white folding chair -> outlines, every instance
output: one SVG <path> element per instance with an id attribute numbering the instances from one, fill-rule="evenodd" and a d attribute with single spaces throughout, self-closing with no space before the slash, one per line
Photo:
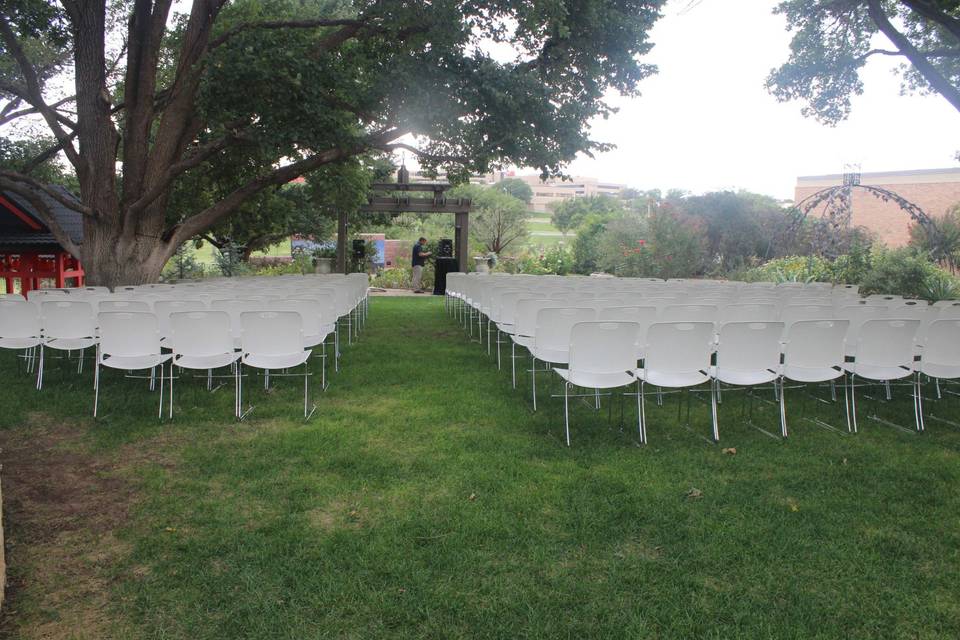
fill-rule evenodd
<path id="1" fill-rule="evenodd" d="M 647 340 L 647 332 L 650 325 L 657 321 L 658 309 L 653 306 L 621 306 L 617 307 L 607 307 L 598 311 L 597 320 L 605 322 L 632 322 L 638 324 L 638 331 L 636 339 L 636 354 L 637 362 L 644 359 Z"/>
<path id="2" fill-rule="evenodd" d="M 154 389 L 156 368 L 160 366 L 160 400 L 157 418 L 162 418 L 163 392 L 163 365 L 172 358 L 172 354 L 163 354 L 160 344 L 160 337 L 156 318 L 152 313 L 134 312 L 100 312 L 98 316 L 100 339 L 95 371 L 95 395 L 93 416 L 97 417 L 101 376 L 101 366 L 114 369 L 129 371 L 150 370 L 150 390 Z"/>
<path id="3" fill-rule="evenodd" d="M 304 368 L 304 418 L 309 419 L 316 407 L 309 409 L 309 372 L 307 364 L 312 350 L 304 348 L 303 323 L 300 313 L 292 311 L 252 311 L 240 313 L 241 328 L 241 364 L 264 371 L 264 388 L 269 388 L 270 372 L 295 367 L 302 364 Z M 241 421 L 253 408 L 252 406 L 240 414 Z M 239 389 L 241 407 L 242 405 L 242 371 Z M 298 375 L 281 373 L 273 375 Z"/>
<path id="4" fill-rule="evenodd" d="M 934 380 L 936 386 L 937 402 L 943 401 L 943 393 L 954 396 L 960 395 L 956 392 L 948 389 L 941 389 L 941 382 L 957 380 L 960 376 L 960 319 L 936 319 L 927 326 L 924 344 L 919 361 L 915 366 L 918 374 Z M 960 422 L 930 413 L 927 417 L 960 428 Z M 922 386 L 918 395 L 920 428 L 924 429 Z"/>
<path id="5" fill-rule="evenodd" d="M 762 322 L 735 321 L 722 324 L 718 334 L 716 364 L 713 374 L 717 394 L 723 384 L 734 387 L 750 389 L 751 413 L 749 424 L 764 434 L 777 437 L 752 423 L 752 389 L 758 386 L 772 383 L 779 403 L 781 437 L 787 438 L 785 400 L 780 372 L 781 340 L 784 327 L 782 322 Z"/>
<path id="6" fill-rule="evenodd" d="M 206 309 L 206 305 L 200 300 L 167 299 L 154 301 L 154 312 L 158 321 L 158 325 L 163 345 L 168 348 L 172 348 L 172 329 L 170 321 L 171 314 L 175 313 L 191 311 L 201 311 Z"/>
<path id="7" fill-rule="evenodd" d="M 121 299 L 100 299 L 98 303 L 98 312 L 116 312 L 147 313 L 152 312 L 150 304 L 143 300 Z"/>
<path id="8" fill-rule="evenodd" d="M 782 367 L 781 371 L 784 379 L 801 384 L 805 386 L 814 383 L 830 383 L 832 400 L 836 401 L 834 381 L 845 376 L 845 340 L 850 320 L 811 319 L 793 321 L 787 326 Z M 850 419 L 848 389 L 844 383 L 845 412 L 848 433 L 852 431 Z M 836 427 L 815 417 L 806 419 L 828 430 L 839 432 Z"/>
<path id="9" fill-rule="evenodd" d="M 569 364 L 567 368 L 553 368 L 564 382 L 564 415 L 566 443 L 570 445 L 569 398 L 581 396 L 569 394 L 572 386 L 596 390 L 589 396 L 595 396 L 598 389 L 610 389 L 637 384 L 638 409 L 638 429 L 642 443 L 646 441 L 640 407 L 641 392 L 639 379 L 636 373 L 636 363 L 634 347 L 639 328 L 635 323 L 623 322 L 587 322 L 575 324 L 571 329 L 569 348 Z"/>
<path id="10" fill-rule="evenodd" d="M 239 378 L 239 367 L 235 366 L 242 353 L 235 350 L 229 314 L 224 311 L 195 310 L 173 312 L 169 315 L 170 341 L 173 351 L 172 365 L 183 369 L 207 371 L 207 389 L 212 392 L 213 370 L 228 366 L 232 366 L 235 390 L 235 416 L 239 418 L 240 413 Z M 173 399 L 173 378 L 171 374 L 170 389 L 170 416 L 172 419 Z"/>
<path id="11" fill-rule="evenodd" d="M 871 381 L 887 383 L 913 376 L 914 380 L 911 384 L 917 432 L 923 429 L 919 415 L 919 378 L 914 366 L 914 339 L 920 324 L 920 320 L 910 319 L 874 319 L 865 321 L 860 328 L 853 352 L 854 361 L 845 363 L 844 367 L 850 376 L 850 383 L 853 431 L 858 432 L 856 400 L 856 377 Z M 875 421 L 902 429 L 903 427 L 874 415 L 868 416 Z"/>
<path id="12" fill-rule="evenodd" d="M 40 343 L 37 388 L 42 390 L 45 359 L 45 348 L 68 352 L 80 350 L 77 373 L 82 373 L 84 350 L 97 344 L 97 322 L 93 307 L 89 302 L 52 298 L 42 302 L 40 308 L 41 323 L 44 339 Z"/>
<path id="13" fill-rule="evenodd" d="M 34 353 L 36 348 L 42 343 L 42 329 L 38 306 L 25 300 L 2 298 L 0 302 L 0 349 L 24 350 L 23 354 L 19 355 L 26 363 L 28 372 L 32 372 L 36 359 Z"/>
<path id="14" fill-rule="evenodd" d="M 640 404 L 643 442 L 646 442 L 646 423 L 644 389 L 647 383 L 657 387 L 681 390 L 711 382 L 711 405 L 713 442 L 719 441 L 716 395 L 710 372 L 714 335 L 714 323 L 710 321 L 696 322 L 660 322 L 650 325 L 647 334 L 647 349 L 643 367 L 638 371 L 641 379 L 640 392 Z"/>

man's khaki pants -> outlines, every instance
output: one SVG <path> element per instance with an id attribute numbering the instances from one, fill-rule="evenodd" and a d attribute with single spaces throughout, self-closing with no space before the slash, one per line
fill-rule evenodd
<path id="1" fill-rule="evenodd" d="M 422 278 L 423 266 L 418 265 L 412 267 L 412 287 L 415 291 L 421 289 L 421 282 Z"/>

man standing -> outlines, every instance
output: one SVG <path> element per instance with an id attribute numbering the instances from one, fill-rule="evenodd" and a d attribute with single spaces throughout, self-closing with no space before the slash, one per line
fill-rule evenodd
<path id="1" fill-rule="evenodd" d="M 432 255 L 430 251 L 426 251 L 426 245 L 427 241 L 425 237 L 420 237 L 418 241 L 414 246 L 412 252 L 412 286 L 415 293 L 424 293 L 421 287 L 422 274 L 426 259 Z"/>

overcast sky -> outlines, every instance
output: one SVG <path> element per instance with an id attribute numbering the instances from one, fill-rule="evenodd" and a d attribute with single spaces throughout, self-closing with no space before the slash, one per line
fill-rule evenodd
<path id="1" fill-rule="evenodd" d="M 845 163 L 860 163 L 864 172 L 958 166 L 953 156 L 960 148 L 960 115 L 942 97 L 899 96 L 900 80 L 891 73 L 896 63 L 890 58 L 871 61 L 865 72 L 865 93 L 855 101 L 851 119 L 831 129 L 801 115 L 801 103 L 778 103 L 763 87 L 769 71 L 787 59 L 789 39 L 783 18 L 770 13 L 776 0 L 673 0 L 651 34 L 655 47 L 648 59 L 659 66 L 659 73 L 641 83 L 642 97 L 613 100 L 621 111 L 607 121 L 599 120 L 593 126 L 594 139 L 616 143 L 618 148 L 594 159 L 580 158 L 569 169 L 575 175 L 588 175 L 641 188 L 680 188 L 695 192 L 741 188 L 782 198 L 792 198 L 796 176 L 841 172 Z"/>

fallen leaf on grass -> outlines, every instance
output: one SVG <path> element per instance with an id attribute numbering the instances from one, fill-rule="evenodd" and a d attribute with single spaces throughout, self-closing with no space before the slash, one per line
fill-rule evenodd
<path id="1" fill-rule="evenodd" d="M 166 527 L 165 530 L 167 532 L 176 532 L 176 528 L 172 527 Z"/>
<path id="2" fill-rule="evenodd" d="M 728 448 L 724 448 L 720 451 L 724 454 L 732 455 L 736 455 L 738 450 L 734 447 L 730 447 Z"/>
<path id="3" fill-rule="evenodd" d="M 467 498 L 471 501 L 475 501 L 477 496 L 476 495 L 475 493 L 471 493 L 469 497 Z"/>
<path id="4" fill-rule="evenodd" d="M 700 489 L 693 487 L 686 493 L 685 497 L 688 499 L 699 499 L 703 497 L 703 493 Z"/>
<path id="5" fill-rule="evenodd" d="M 791 497 L 787 497 L 787 504 L 791 512 L 799 512 L 799 505 L 795 499 Z"/>

